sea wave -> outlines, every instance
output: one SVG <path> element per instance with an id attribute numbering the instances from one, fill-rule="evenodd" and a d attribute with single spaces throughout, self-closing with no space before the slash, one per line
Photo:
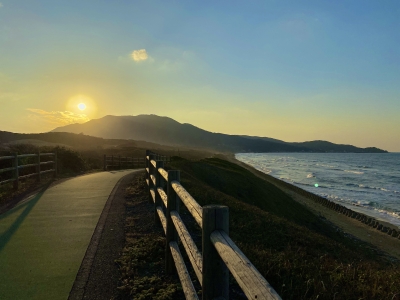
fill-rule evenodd
<path id="1" fill-rule="evenodd" d="M 398 156 L 380 156 L 372 155 L 358 156 L 342 154 L 320 154 L 319 160 L 315 160 L 315 154 L 294 154 L 289 156 L 285 153 L 280 157 L 276 154 L 241 154 L 238 158 L 263 172 L 316 194 L 364 213 L 400 226 L 400 192 L 399 187 L 400 173 Z M 315 187 L 316 178 L 318 178 L 319 188 Z"/>
<path id="2" fill-rule="evenodd" d="M 361 171 L 349 170 L 344 170 L 344 172 L 350 173 L 357 174 L 360 175 L 365 173 Z"/>
<path id="3" fill-rule="evenodd" d="M 398 194 L 399 192 L 400 194 L 400 191 L 387 189 L 388 188 L 380 187 L 368 186 L 361 184 L 359 184 L 358 187 L 367 189 L 378 190 L 385 192 Z"/>

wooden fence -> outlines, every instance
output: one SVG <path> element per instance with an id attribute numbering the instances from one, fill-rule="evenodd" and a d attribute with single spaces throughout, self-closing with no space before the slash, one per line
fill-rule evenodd
<path id="1" fill-rule="evenodd" d="M 103 163 L 103 167 L 104 171 L 118 169 L 137 168 L 144 167 L 145 165 L 145 159 L 142 157 L 139 158 L 135 157 L 122 157 L 119 155 L 114 156 L 114 155 L 109 156 L 105 155 L 104 154 Z M 160 160 L 162 160 L 165 162 L 169 161 L 170 158 L 166 156 L 160 156 Z"/>
<path id="2" fill-rule="evenodd" d="M 38 152 L 37 154 L 23 154 L 21 155 L 15 154 L 11 156 L 4 156 L 0 157 L 0 161 L 11 160 L 12 167 L 0 169 L 0 174 L 6 172 L 12 173 L 11 178 L 1 181 L 0 180 L 0 185 L 8 183 L 13 181 L 14 189 L 18 189 L 19 185 L 19 180 L 27 178 L 32 176 L 36 176 L 38 182 L 41 180 L 41 175 L 48 173 L 54 173 L 54 177 L 58 176 L 57 175 L 57 153 L 42 153 Z M 19 174 L 19 170 L 26 168 L 32 168 L 35 167 L 35 171 L 29 174 L 21 176 Z M 36 163 L 21 164 L 20 161 L 21 158 L 30 158 L 32 157 L 36 158 Z M 42 156 L 53 156 L 53 161 L 41 161 Z M 41 170 L 41 166 L 51 164 L 54 168 L 46 170 Z"/>
<path id="3" fill-rule="evenodd" d="M 209 205 L 201 207 L 180 183 L 180 171 L 175 170 L 167 172 L 164 168 L 164 161 L 160 160 L 160 156 L 148 150 L 146 154 L 146 181 L 149 188 L 149 201 L 154 204 L 154 216 L 156 224 L 162 226 L 166 237 L 166 272 L 171 273 L 176 268 L 186 299 L 198 299 L 198 297 L 178 246 L 179 239 L 185 250 L 197 277 L 202 287 L 202 299 L 229 299 L 229 270 L 249 300 L 250 299 L 282 299 L 229 237 L 229 207 L 217 205 Z M 202 230 L 202 251 L 200 252 L 189 233 L 179 214 L 180 201 L 184 204 Z"/>

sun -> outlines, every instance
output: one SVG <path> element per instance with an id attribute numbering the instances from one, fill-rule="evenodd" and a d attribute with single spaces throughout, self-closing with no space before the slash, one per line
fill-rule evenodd
<path id="1" fill-rule="evenodd" d="M 78 109 L 82 111 L 86 109 L 86 104 L 84 103 L 79 103 L 78 105 Z"/>

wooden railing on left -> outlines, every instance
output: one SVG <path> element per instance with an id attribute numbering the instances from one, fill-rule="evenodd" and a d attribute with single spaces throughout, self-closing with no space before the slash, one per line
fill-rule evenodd
<path id="1" fill-rule="evenodd" d="M 0 174 L 5 173 L 11 173 L 8 179 L 0 181 L 0 185 L 8 183 L 13 182 L 14 189 L 18 189 L 20 180 L 23 179 L 34 176 L 36 176 L 37 181 L 41 181 L 41 175 L 48 173 L 53 173 L 55 178 L 57 175 L 57 153 L 42 153 L 38 152 L 37 154 L 22 154 L 20 155 L 16 154 L 9 156 L 4 156 L 0 157 L 0 161 L 11 160 L 11 167 L 5 168 L 0 169 Z M 31 157 L 36 158 L 36 162 L 32 163 L 24 164 L 20 162 L 20 158 L 29 158 Z M 25 175 L 21 176 L 19 170 L 27 168 L 32 168 L 35 167 L 35 171 Z M 41 157 L 48 156 L 53 157 L 53 160 L 49 161 L 41 161 Z M 52 169 L 45 170 L 41 170 L 41 166 L 52 164 Z"/>

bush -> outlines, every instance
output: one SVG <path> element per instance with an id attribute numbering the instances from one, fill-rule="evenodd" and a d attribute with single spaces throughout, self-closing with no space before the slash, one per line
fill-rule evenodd
<path id="1" fill-rule="evenodd" d="M 87 168 L 86 169 L 86 164 L 84 160 L 78 152 L 70 149 L 68 148 L 58 146 L 54 148 L 50 151 L 52 152 L 56 151 L 57 153 L 57 157 L 58 171 L 60 174 L 71 173 L 80 173 L 84 172 Z"/>

